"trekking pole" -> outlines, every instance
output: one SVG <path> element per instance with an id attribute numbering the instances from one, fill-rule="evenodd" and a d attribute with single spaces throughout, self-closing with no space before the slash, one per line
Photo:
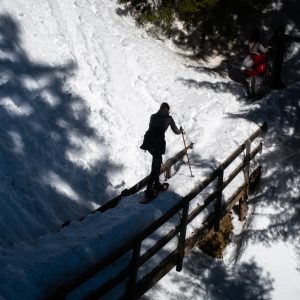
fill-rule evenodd
<path id="1" fill-rule="evenodd" d="M 187 158 L 190 171 L 191 175 L 191 177 L 195 177 L 194 176 L 192 173 L 190 162 L 188 154 L 185 140 L 184 136 L 184 132 L 181 126 L 181 130 L 184 146 Z"/>

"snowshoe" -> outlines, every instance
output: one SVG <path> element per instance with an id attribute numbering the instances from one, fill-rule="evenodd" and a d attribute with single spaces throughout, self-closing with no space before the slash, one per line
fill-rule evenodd
<path id="1" fill-rule="evenodd" d="M 165 191 L 168 189 L 169 185 L 169 184 L 165 182 L 166 183 L 161 184 L 159 183 L 154 185 L 154 190 L 158 192 Z"/>
<path id="2" fill-rule="evenodd" d="M 154 190 L 145 190 L 144 195 L 144 196 L 139 202 L 143 204 L 149 203 L 150 202 L 155 198 L 157 197 L 158 193 L 158 191 Z"/>

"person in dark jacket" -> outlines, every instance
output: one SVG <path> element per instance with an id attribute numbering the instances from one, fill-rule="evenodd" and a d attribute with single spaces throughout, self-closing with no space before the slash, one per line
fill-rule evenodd
<path id="1" fill-rule="evenodd" d="M 163 185 L 159 183 L 159 178 L 162 161 L 162 156 L 165 152 L 166 148 L 165 133 L 169 126 L 170 126 L 173 132 L 178 135 L 182 133 L 182 128 L 178 129 L 173 118 L 169 114 L 170 107 L 167 102 L 162 103 L 158 112 L 151 115 L 150 119 L 149 128 L 145 134 L 143 142 L 140 148 L 143 150 L 147 150 L 152 156 L 152 163 L 151 172 L 149 176 L 149 179 L 145 193 L 145 197 L 151 197 L 154 190 L 163 190 Z"/>
<path id="2" fill-rule="evenodd" d="M 272 79 L 272 88 L 276 89 L 280 89 L 285 87 L 281 79 L 281 73 L 283 65 L 285 53 L 286 52 L 287 44 L 294 42 L 300 42 L 300 37 L 297 37 L 285 34 L 285 26 L 281 25 L 276 29 L 276 30 L 272 38 L 271 37 L 272 55 L 273 70 Z"/>

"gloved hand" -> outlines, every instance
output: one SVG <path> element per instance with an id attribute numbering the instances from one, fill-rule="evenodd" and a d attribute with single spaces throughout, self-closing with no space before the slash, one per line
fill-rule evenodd
<path id="1" fill-rule="evenodd" d="M 182 126 L 180 126 L 180 130 L 182 134 L 186 134 L 185 133 L 183 129 Z"/>

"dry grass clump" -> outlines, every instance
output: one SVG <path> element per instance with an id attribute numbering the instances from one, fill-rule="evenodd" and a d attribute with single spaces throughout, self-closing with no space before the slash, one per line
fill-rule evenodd
<path id="1" fill-rule="evenodd" d="M 220 228 L 218 232 L 215 232 L 213 228 L 199 241 L 198 246 L 200 249 L 208 255 L 212 257 L 218 258 L 222 258 L 222 253 L 225 248 L 230 242 L 230 236 L 232 232 L 233 228 L 231 215 L 227 214 L 221 221 L 220 224 Z"/>

